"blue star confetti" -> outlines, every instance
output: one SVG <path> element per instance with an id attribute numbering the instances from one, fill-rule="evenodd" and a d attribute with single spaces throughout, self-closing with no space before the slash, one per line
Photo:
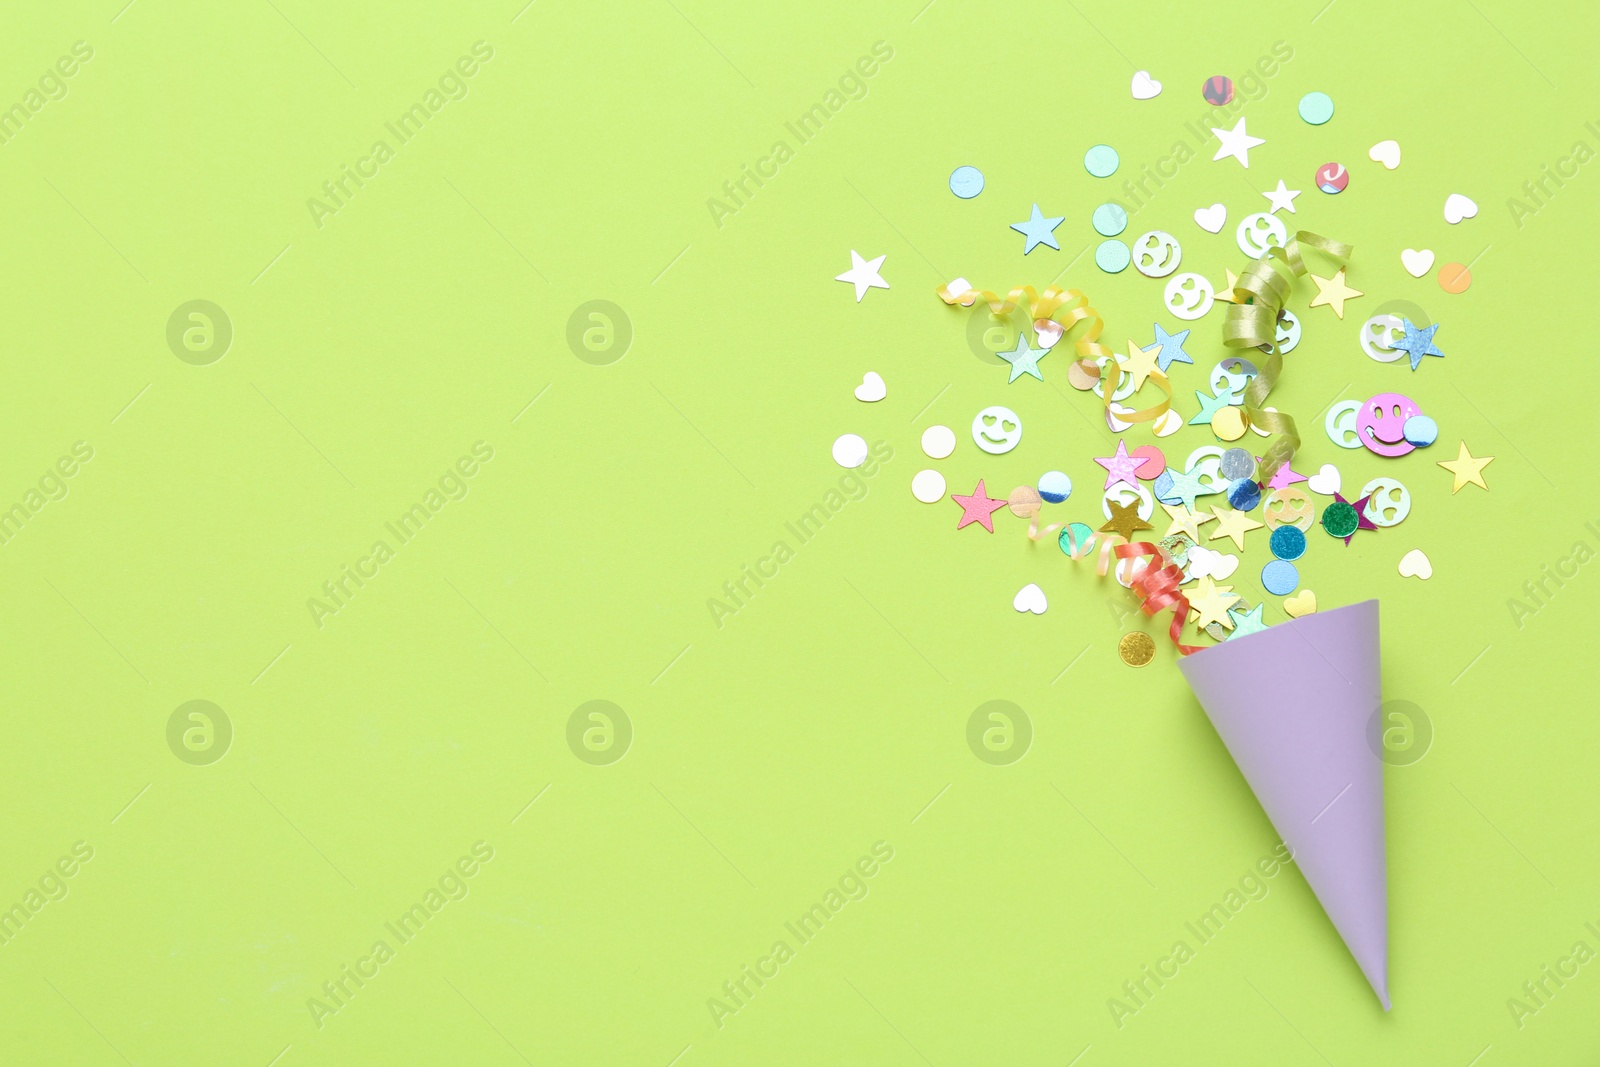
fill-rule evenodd
<path id="1" fill-rule="evenodd" d="M 1024 254 L 1029 254 L 1038 244 L 1044 244 L 1053 249 L 1060 250 L 1053 231 L 1064 221 L 1064 216 L 1049 218 L 1043 216 L 1036 202 L 1032 208 L 1031 218 L 1022 222 L 1011 224 L 1010 228 L 1023 234 L 1027 237 Z"/>
<path id="2" fill-rule="evenodd" d="M 1157 356 L 1159 368 L 1165 374 L 1170 364 L 1174 362 L 1192 364 L 1193 360 L 1184 350 L 1182 346 L 1190 335 L 1191 330 L 1185 329 L 1176 334 L 1169 335 L 1160 324 L 1154 324 L 1155 340 L 1152 345 L 1141 346 L 1147 348 L 1157 344 L 1162 347 Z"/>
<path id="3" fill-rule="evenodd" d="M 1421 330 L 1408 319 L 1403 319 L 1404 338 L 1391 344 L 1393 349 L 1406 351 L 1409 355 L 1411 368 L 1414 372 L 1419 366 L 1424 356 L 1434 356 L 1442 358 L 1446 355 L 1434 345 L 1433 338 L 1441 324 L 1434 324 Z"/>

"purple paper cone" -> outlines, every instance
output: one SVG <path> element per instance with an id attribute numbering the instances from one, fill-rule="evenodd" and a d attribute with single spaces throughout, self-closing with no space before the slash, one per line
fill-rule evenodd
<path id="1" fill-rule="evenodd" d="M 1372 600 L 1323 613 L 1314 613 L 1182 658 L 1179 666 L 1228 750 L 1386 1011 L 1391 1007 L 1387 986 L 1387 913 L 1383 765 L 1368 741 L 1368 721 L 1381 702 L 1378 601 Z"/>

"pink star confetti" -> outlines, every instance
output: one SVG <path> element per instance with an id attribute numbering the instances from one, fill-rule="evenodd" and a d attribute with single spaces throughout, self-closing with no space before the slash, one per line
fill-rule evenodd
<path id="1" fill-rule="evenodd" d="M 1300 482 L 1308 481 L 1308 477 L 1294 471 L 1289 463 L 1285 463 L 1276 472 L 1268 484 L 1271 489 L 1281 489 Z"/>
<path id="2" fill-rule="evenodd" d="M 1095 458 L 1095 462 L 1105 468 L 1108 472 L 1104 488 L 1108 490 L 1119 482 L 1124 482 L 1136 490 L 1139 488 L 1137 478 L 1137 468 L 1145 461 L 1145 457 L 1131 457 L 1126 449 L 1125 443 L 1119 439 L 1116 453 L 1113 457 Z"/>
<path id="3" fill-rule="evenodd" d="M 972 495 L 952 494 L 952 499 L 962 507 L 963 513 L 957 527 L 958 530 L 974 522 L 980 523 L 989 532 L 994 533 L 992 513 L 1007 504 L 1006 500 L 987 497 L 984 480 L 980 479 Z"/>

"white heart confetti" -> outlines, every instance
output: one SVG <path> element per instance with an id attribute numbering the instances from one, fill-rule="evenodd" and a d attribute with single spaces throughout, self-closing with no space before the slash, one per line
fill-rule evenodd
<path id="1" fill-rule="evenodd" d="M 1239 559 L 1237 555 L 1226 554 L 1199 546 L 1195 546 L 1188 551 L 1188 574 L 1196 579 L 1208 577 L 1218 580 L 1224 580 L 1232 575 L 1238 567 Z"/>
<path id="2" fill-rule="evenodd" d="M 1215 203 L 1208 208 L 1196 209 L 1192 215 L 1196 224 L 1206 231 L 1214 234 L 1220 232 L 1226 222 L 1227 214 L 1226 207 L 1220 203 Z"/>
<path id="3" fill-rule="evenodd" d="M 1152 79 L 1148 71 L 1140 70 L 1134 75 L 1131 82 L 1131 90 L 1133 98 L 1137 100 L 1150 99 L 1158 95 L 1162 90 L 1162 83 Z"/>
<path id="4" fill-rule="evenodd" d="M 1431 578 L 1433 572 L 1429 558 L 1419 549 L 1413 549 L 1404 555 L 1399 563 L 1398 570 L 1400 575 L 1406 577 L 1417 577 L 1424 580 Z"/>
<path id="5" fill-rule="evenodd" d="M 1475 217 L 1478 212 L 1478 206 L 1473 200 L 1459 193 L 1452 193 L 1447 199 L 1444 206 L 1444 219 L 1452 225 L 1460 222 L 1464 219 Z"/>
<path id="6" fill-rule="evenodd" d="M 1313 492 L 1326 496 L 1332 496 L 1338 493 L 1341 487 L 1341 478 L 1340 473 L 1336 467 L 1330 464 L 1324 464 L 1317 474 L 1311 476 L 1307 481 L 1308 488 Z"/>
<path id="7" fill-rule="evenodd" d="M 1403 250 L 1401 254 L 1402 263 L 1407 272 L 1415 278 L 1420 278 L 1427 274 L 1433 267 L 1436 255 L 1430 250 L 1408 249 Z"/>
<path id="8" fill-rule="evenodd" d="M 1030 583 L 1018 592 L 1013 599 L 1013 606 L 1016 611 L 1041 615 L 1047 610 L 1048 604 L 1045 594 L 1037 584 Z"/>
<path id="9" fill-rule="evenodd" d="M 876 371 L 869 371 L 863 377 L 862 384 L 855 388 L 854 393 L 855 398 L 861 401 L 870 403 L 880 401 L 886 397 L 886 385 L 883 378 Z"/>
<path id="10" fill-rule="evenodd" d="M 1380 142 L 1372 147 L 1369 151 L 1369 159 L 1381 163 L 1387 170 L 1394 170 L 1399 166 L 1401 157 L 1401 149 L 1397 142 L 1391 139 Z"/>

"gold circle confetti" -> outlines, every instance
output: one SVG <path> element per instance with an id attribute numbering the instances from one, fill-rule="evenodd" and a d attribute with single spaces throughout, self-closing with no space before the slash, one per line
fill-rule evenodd
<path id="1" fill-rule="evenodd" d="M 1438 281 L 1441 288 L 1448 293 L 1457 294 L 1464 292 L 1469 288 L 1472 282 L 1472 277 L 1468 268 L 1464 264 L 1452 262 L 1444 265 L 1438 271 Z"/>
<path id="2" fill-rule="evenodd" d="M 1073 362 L 1068 369 L 1067 376 L 1070 386 L 1079 391 L 1090 391 L 1100 380 L 1100 371 L 1093 360 L 1085 358 Z"/>
<path id="3" fill-rule="evenodd" d="M 1211 419 L 1211 427 L 1218 438 L 1224 441 L 1238 440 L 1247 431 L 1240 408 L 1229 406 L 1221 408 Z"/>
<path id="4" fill-rule="evenodd" d="M 1141 667 L 1147 665 L 1153 658 L 1156 644 L 1149 634 L 1139 631 L 1126 633 L 1120 640 L 1118 647 L 1119 654 L 1124 663 L 1132 667 Z"/>

